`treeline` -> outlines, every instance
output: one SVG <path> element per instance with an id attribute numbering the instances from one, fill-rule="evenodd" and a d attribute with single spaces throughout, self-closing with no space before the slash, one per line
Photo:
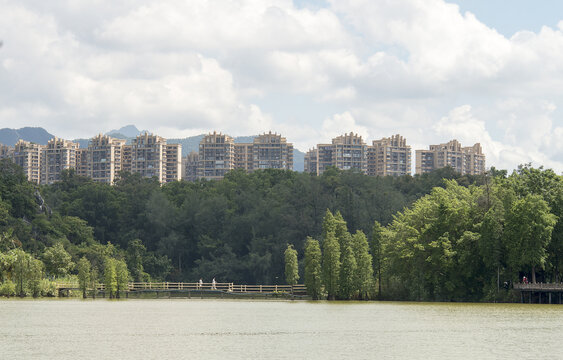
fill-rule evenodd
<path id="1" fill-rule="evenodd" d="M 39 187 L 26 181 L 21 169 L 9 161 L 0 161 L 0 252 L 5 255 L 18 249 L 43 263 L 43 278 L 52 279 L 78 275 L 78 263 L 86 257 L 94 277 L 103 283 L 106 259 L 125 262 L 130 280 L 140 281 L 159 280 L 196 282 L 199 278 L 246 284 L 282 284 L 285 274 L 284 253 L 290 243 L 297 252 L 298 276 L 306 278 L 305 245 L 308 237 L 319 240 L 319 250 L 324 251 L 327 232 L 323 224 L 327 209 L 344 223 L 353 240 L 361 230 L 368 240 L 373 272 L 370 291 L 351 293 L 349 298 L 383 297 L 401 299 L 456 300 L 482 300 L 497 296 L 497 282 L 516 281 L 525 272 L 532 279 L 532 269 L 536 270 L 538 281 L 555 281 L 560 279 L 561 245 L 561 177 L 548 170 L 523 167 L 512 175 L 493 170 L 489 176 L 461 176 L 447 168 L 420 176 L 388 177 L 369 177 L 356 172 L 331 169 L 319 177 L 290 171 L 266 170 L 248 174 L 243 171 L 232 171 L 222 181 L 177 182 L 161 185 L 154 179 L 143 178 L 136 174 L 123 173 L 115 185 L 96 183 L 66 170 L 60 183 Z M 50 271 L 44 253 L 55 246 L 64 250 L 73 264 L 64 276 Z M 546 213 L 542 221 L 521 219 L 524 210 L 531 210 L 531 215 Z M 530 249 L 530 242 L 520 235 L 527 232 L 544 245 Z M 0 266 L 0 276 L 13 278 L 13 273 Z M 539 224 L 543 224 L 544 234 L 538 238 Z M 321 296 L 328 295 L 327 286 L 323 284 Z M 343 298 L 339 289 L 331 294 Z"/>
<path id="2" fill-rule="evenodd" d="M 328 211 L 325 217 L 322 236 L 317 240 L 309 238 L 304 251 L 305 284 L 314 298 L 345 299 L 371 298 L 442 301 L 454 301 L 511 300 L 510 284 L 526 276 L 533 282 L 561 282 L 563 260 L 563 228 L 561 218 L 563 207 L 563 179 L 552 171 L 523 166 L 508 178 L 502 172 L 486 178 L 483 185 L 460 186 L 454 179 L 446 181 L 445 187 L 436 187 L 427 195 L 419 199 L 410 207 L 396 214 L 386 227 L 375 221 L 370 232 L 369 251 L 363 232 L 359 231 L 352 235 L 346 230 L 346 223 L 338 212 L 335 217 Z M 286 263 L 286 268 L 291 268 L 291 263 Z"/>

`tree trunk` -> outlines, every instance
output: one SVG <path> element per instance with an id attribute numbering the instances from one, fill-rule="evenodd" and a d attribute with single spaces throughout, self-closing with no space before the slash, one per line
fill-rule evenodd
<path id="1" fill-rule="evenodd" d="M 532 283 L 534 283 L 535 285 L 536 281 L 536 277 L 535 266 L 532 266 Z"/>

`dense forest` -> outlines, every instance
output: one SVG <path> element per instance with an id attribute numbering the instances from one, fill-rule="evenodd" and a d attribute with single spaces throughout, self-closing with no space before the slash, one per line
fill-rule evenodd
<path id="1" fill-rule="evenodd" d="M 0 161 L 0 283 L 19 285 L 16 293 L 48 293 L 49 281 L 78 275 L 81 261 L 102 282 L 107 263 L 126 264 L 130 280 L 195 281 L 199 278 L 246 284 L 280 284 L 286 282 L 284 256 L 289 244 L 298 254 L 298 273 L 305 280 L 305 244 L 317 238 L 320 251 L 325 248 L 327 210 L 340 217 L 347 229 L 340 233 L 364 234 L 369 243 L 372 271 L 370 289 L 346 297 L 434 300 L 488 300 L 499 296 L 498 282 L 517 281 L 522 274 L 537 275 L 538 281 L 560 281 L 563 250 L 562 225 L 558 220 L 563 208 L 563 179 L 552 171 L 524 166 L 508 177 L 505 171 L 492 170 L 487 176 L 461 176 L 447 168 L 420 176 L 388 177 L 369 177 L 356 172 L 331 169 L 320 176 L 288 171 L 268 170 L 252 172 L 232 171 L 221 181 L 174 182 L 161 186 L 157 181 L 124 172 L 113 187 L 76 176 L 72 170 L 65 172 L 61 182 L 41 187 L 27 182 L 21 169 L 9 161 Z M 20 272 L 15 268 L 24 263 L 35 264 L 36 271 Z M 329 295 L 326 284 L 321 284 L 323 294 Z M 31 285 L 23 285 L 24 276 Z"/>

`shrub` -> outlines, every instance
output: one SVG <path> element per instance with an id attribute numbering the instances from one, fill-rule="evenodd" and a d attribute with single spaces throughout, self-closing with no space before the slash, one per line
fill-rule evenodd
<path id="1" fill-rule="evenodd" d="M 47 279 L 42 279 L 40 285 L 40 295 L 43 297 L 55 297 L 56 295 L 56 283 Z"/>
<path id="2" fill-rule="evenodd" d="M 15 296 L 16 292 L 16 285 L 12 281 L 8 280 L 6 281 L 0 285 L 0 296 L 7 296 L 5 297 Z"/>

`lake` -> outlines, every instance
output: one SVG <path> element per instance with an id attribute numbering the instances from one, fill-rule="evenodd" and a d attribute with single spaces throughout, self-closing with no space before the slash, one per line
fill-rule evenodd
<path id="1" fill-rule="evenodd" d="M 0 359 L 296 359 L 458 359 L 563 358 L 563 305 L 364 302 L 323 302 L 198 299 L 124 300 L 120 301 L 56 299 L 50 300 L 12 300 L 0 300 Z"/>

